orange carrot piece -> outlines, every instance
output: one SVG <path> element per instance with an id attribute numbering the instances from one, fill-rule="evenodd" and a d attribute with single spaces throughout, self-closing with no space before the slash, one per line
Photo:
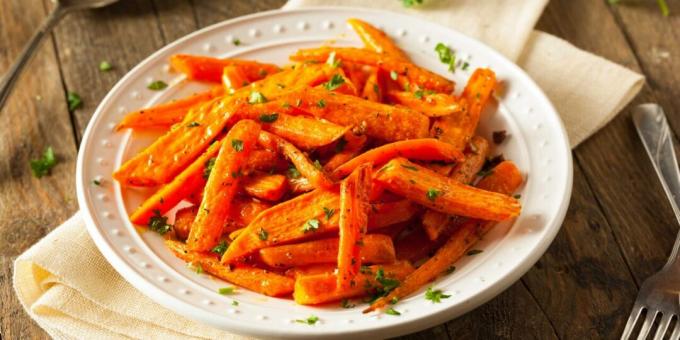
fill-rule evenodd
<path id="1" fill-rule="evenodd" d="M 328 160 L 324 166 L 324 170 L 329 173 L 331 173 L 338 167 L 358 155 L 361 150 L 366 143 L 367 139 L 366 136 L 362 135 L 356 136 L 353 132 L 349 131 L 340 139 L 336 142 L 335 149 L 336 153 Z"/>
<path id="2" fill-rule="evenodd" d="M 173 229 L 177 238 L 178 239 L 183 241 L 187 239 L 194 219 L 197 213 L 198 206 L 191 206 L 178 210 L 175 216 L 175 220 L 173 225 Z"/>
<path id="3" fill-rule="evenodd" d="M 427 138 L 423 139 L 415 139 L 400 141 L 383 145 L 365 152 L 340 166 L 334 171 L 333 176 L 336 178 L 341 178 L 348 175 L 349 173 L 362 164 L 369 162 L 379 165 L 384 163 L 396 157 L 404 157 L 412 159 L 434 161 L 442 161 L 449 162 L 458 161 L 463 159 L 463 154 L 459 151 L 453 148 L 450 144 L 444 143 L 432 138 Z"/>
<path id="4" fill-rule="evenodd" d="M 223 263 L 232 263 L 244 256 L 260 249 L 277 245 L 302 241 L 327 233 L 337 232 L 339 219 L 337 213 L 332 215 L 329 219 L 325 218 L 327 210 L 339 211 L 340 207 L 339 192 L 332 190 L 323 190 L 317 189 L 276 205 L 258 215 L 238 237 L 232 243 L 222 259 Z M 369 215 L 368 226 L 369 230 L 377 229 L 411 219 L 419 211 L 419 207 L 407 200 L 378 204 L 373 204 Z M 318 229 L 314 221 L 311 227 L 304 228 L 312 219 L 318 221 Z"/>
<path id="5" fill-rule="evenodd" d="M 347 20 L 348 23 L 361 39 L 366 47 L 367 48 L 378 53 L 383 53 L 400 60 L 408 61 L 409 59 L 406 55 L 383 31 L 364 21 L 356 18 L 352 18 Z"/>
<path id="6" fill-rule="evenodd" d="M 392 103 L 405 106 L 420 112 L 429 117 L 439 117 L 459 113 L 463 108 L 460 103 L 460 100 L 453 95 L 441 93 L 429 93 L 422 90 L 418 90 L 414 92 L 396 91 L 388 91 L 387 96 Z"/>
<path id="7" fill-rule="evenodd" d="M 249 84 L 249 80 L 239 67 L 234 65 L 230 65 L 223 68 L 222 83 L 226 92 L 232 94 L 236 92 L 236 90 Z"/>
<path id="8" fill-rule="evenodd" d="M 323 169 L 318 168 L 298 149 L 292 144 L 282 138 L 267 132 L 263 131 L 259 134 L 258 141 L 262 146 L 271 150 L 277 150 L 283 154 L 297 169 L 301 175 L 307 178 L 314 187 L 319 188 L 329 188 L 333 186 L 333 182 L 329 179 L 323 171 Z"/>
<path id="9" fill-rule="evenodd" d="M 174 124 L 182 121 L 190 109 L 224 94 L 224 89 L 220 87 L 215 87 L 210 90 L 194 94 L 190 96 L 136 111 L 128 113 L 118 125 L 115 130 L 121 130 L 127 128 L 137 129 L 152 128 L 167 128 Z"/>
<path id="10" fill-rule="evenodd" d="M 343 71 L 351 81 L 357 89 L 363 89 L 367 80 L 371 73 L 370 71 L 376 68 L 368 66 L 354 63 L 346 62 L 341 61 L 340 67 L 344 70 Z"/>
<path id="11" fill-rule="evenodd" d="M 375 69 L 371 74 L 366 81 L 362 93 L 362 97 L 367 100 L 380 103 L 383 101 L 383 90 L 384 88 L 381 81 L 381 78 L 378 73 L 379 69 Z"/>
<path id="12" fill-rule="evenodd" d="M 438 174 L 424 167 L 414 164 L 403 158 L 395 158 L 377 172 L 376 180 L 384 185 L 389 190 L 421 204 L 431 209 L 451 215 L 457 215 L 482 219 L 500 221 L 519 215 L 521 208 L 520 203 L 515 199 L 506 195 L 490 192 L 466 185 L 447 177 Z"/>
<path id="13" fill-rule="evenodd" d="M 261 199 L 271 201 L 277 201 L 287 192 L 287 181 L 286 176 L 278 174 L 255 174 L 257 175 L 247 177 L 243 182 L 243 188 L 248 195 Z"/>
<path id="14" fill-rule="evenodd" d="M 320 263 L 311 265 L 296 267 L 286 270 L 285 274 L 290 277 L 297 278 L 302 276 L 306 276 L 322 274 L 331 274 L 335 272 L 336 267 L 336 263 Z M 335 256 L 332 257 L 335 258 Z"/>
<path id="15" fill-rule="evenodd" d="M 430 240 L 428 236 L 422 228 L 416 228 L 412 232 L 395 242 L 395 252 L 398 260 L 407 260 L 417 264 L 417 261 L 421 260 L 429 255 L 436 250 L 437 246 L 443 243 L 436 240 Z"/>
<path id="16" fill-rule="evenodd" d="M 453 92 L 454 86 L 453 82 L 439 75 L 406 61 L 386 55 L 358 48 L 346 47 L 342 48 L 320 47 L 322 48 L 303 49 L 299 50 L 294 54 L 290 56 L 290 59 L 296 61 L 311 61 L 324 62 L 332 52 L 335 52 L 335 58 L 341 60 L 378 67 L 390 72 L 394 71 L 399 76 L 408 78 L 412 85 L 416 85 L 422 88 L 444 93 L 449 93 Z"/>
<path id="17" fill-rule="evenodd" d="M 280 71 L 279 67 L 275 65 L 246 60 L 232 59 L 219 59 L 210 57 L 193 55 L 176 54 L 170 57 L 170 65 L 175 70 L 185 74 L 189 80 L 194 80 L 212 82 L 221 82 L 224 68 L 230 66 L 236 66 L 243 72 L 248 81 L 255 81 Z"/>
<path id="18" fill-rule="evenodd" d="M 337 264 L 339 238 L 330 238 L 295 244 L 278 246 L 260 249 L 260 259 L 266 264 L 272 267 L 293 267 L 306 266 L 314 264 L 329 263 Z M 360 256 L 362 263 L 391 263 L 395 261 L 396 257 L 392 240 L 389 236 L 378 234 L 369 234 L 364 236 L 363 241 L 363 245 L 360 251 Z"/>
<path id="19" fill-rule="evenodd" d="M 241 120 L 232 127 L 225 137 L 207 182 L 198 213 L 191 229 L 187 244 L 190 249 L 198 251 L 207 251 L 213 248 L 218 242 L 219 238 L 224 231 L 223 224 L 229 214 L 233 198 L 237 191 L 243 175 L 242 172 L 250 153 L 255 146 L 260 129 L 259 125 L 251 120 Z"/>
<path id="20" fill-rule="evenodd" d="M 246 227 L 242 227 L 244 228 L 240 228 L 233 231 L 228 235 L 229 239 L 234 240 L 244 231 L 245 231 Z"/>
<path id="21" fill-rule="evenodd" d="M 412 293 L 428 282 L 434 279 L 460 258 L 490 230 L 496 222 L 471 219 L 466 221 L 456 229 L 447 242 L 437 251 L 435 255 L 412 273 L 395 289 L 386 296 L 377 300 L 363 312 L 369 312 L 373 310 L 384 308 L 393 299 L 400 299 Z M 521 184 L 523 180 L 519 171 L 512 162 L 507 161 L 501 163 L 493 169 L 493 173 L 489 175 L 483 183 L 483 188 L 507 195 L 512 194 Z"/>
<path id="22" fill-rule="evenodd" d="M 337 256 L 338 270 L 338 289 L 345 289 L 356 285 L 355 278 L 359 271 L 361 264 L 361 260 L 360 253 L 363 240 L 363 236 L 366 232 L 368 222 L 369 198 L 372 182 L 372 163 L 366 163 L 356 168 L 346 179 L 341 182 L 340 189 L 339 234 L 339 248 Z"/>
<path id="23" fill-rule="evenodd" d="M 287 178 L 288 182 L 288 186 L 290 187 L 292 193 L 296 195 L 309 192 L 315 189 L 315 188 L 310 182 L 307 178 L 300 176 L 295 178 L 288 176 Z"/>
<path id="24" fill-rule="evenodd" d="M 470 78 L 465 88 L 461 97 L 461 103 L 462 109 L 450 115 L 442 117 L 435 121 L 433 125 L 431 135 L 443 141 L 454 145 L 457 149 L 462 151 L 474 134 L 482 112 L 496 86 L 496 80 L 495 73 L 489 69 L 477 69 Z"/>
<path id="25" fill-rule="evenodd" d="M 190 251 L 187 246 L 180 242 L 166 239 L 165 243 L 177 257 L 195 266 L 200 266 L 204 271 L 228 282 L 259 293 L 269 296 L 284 296 L 293 292 L 294 286 L 294 280 L 288 277 L 273 272 L 258 268 L 243 266 L 232 268 L 222 265 L 216 257 L 212 255 Z"/>
<path id="26" fill-rule="evenodd" d="M 370 293 L 365 287 L 381 287 L 381 283 L 376 278 L 378 270 L 382 270 L 383 277 L 390 279 L 401 280 L 414 271 L 413 265 L 406 261 L 400 261 L 393 264 L 377 265 L 369 266 L 365 272 L 357 275 L 357 285 L 346 289 L 338 289 L 337 284 L 337 278 L 335 274 L 324 273 L 315 275 L 303 275 L 297 276 L 293 295 L 296 303 L 306 305 L 313 305 L 337 301 L 348 298 L 360 297 Z"/>

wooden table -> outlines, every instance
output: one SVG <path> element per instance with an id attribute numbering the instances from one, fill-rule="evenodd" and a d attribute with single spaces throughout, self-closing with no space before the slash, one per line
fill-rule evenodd
<path id="1" fill-rule="evenodd" d="M 664 106 L 674 132 L 680 130 L 680 2 L 672 1 L 671 17 L 662 17 L 653 0 L 612 7 L 604 0 L 553 0 L 541 18 L 538 28 L 566 39 L 575 45 L 645 74 L 648 84 L 634 102 L 606 127 L 574 150 L 574 190 L 569 210 L 562 229 L 548 251 L 524 277 L 495 299 L 460 318 L 428 330 L 405 337 L 409 339 L 487 338 L 616 338 L 620 335 L 639 286 L 644 279 L 661 267 L 670 251 L 678 226 L 630 120 L 629 113 L 631 105 L 652 101 Z M 285 0 L 247 1 L 201 0 L 125 0 L 108 8 L 68 15 L 42 47 L 21 79 L 0 118 L 0 339 L 47 338 L 46 334 L 25 313 L 15 297 L 11 284 L 12 262 L 17 256 L 77 210 L 74 181 L 76 153 L 84 129 L 95 107 L 111 87 L 131 68 L 160 47 L 199 28 L 237 16 L 280 7 Z M 4 73 L 45 15 L 50 4 L 49 0 L 0 0 L 0 74 Z M 36 180 L 31 174 L 28 163 L 51 144 L 60 159 L 51 176 Z M 85 102 L 82 108 L 69 112 L 65 98 L 66 91 L 78 92 Z M 116 65 L 110 73 L 100 73 L 98 65 L 104 59 Z"/>

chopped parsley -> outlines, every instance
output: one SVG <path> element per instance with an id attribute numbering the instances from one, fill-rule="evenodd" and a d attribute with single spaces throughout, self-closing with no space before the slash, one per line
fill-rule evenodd
<path id="1" fill-rule="evenodd" d="M 193 271 L 194 271 L 198 274 L 202 274 L 204 271 L 202 265 L 199 263 L 194 263 L 192 262 L 187 264 L 187 268 L 188 268 Z"/>
<path id="2" fill-rule="evenodd" d="M 382 285 L 382 290 L 383 296 L 385 295 L 395 288 L 399 286 L 399 284 L 400 284 L 398 280 L 385 277 L 383 268 L 379 268 L 376 272 L 375 280 Z"/>
<path id="3" fill-rule="evenodd" d="M 277 113 L 272 113 L 270 114 L 261 114 L 259 117 L 260 122 L 271 123 L 277 120 L 279 116 L 279 114 Z"/>
<path id="4" fill-rule="evenodd" d="M 418 99 L 423 99 L 424 95 L 424 91 L 422 90 L 418 90 L 414 92 L 414 96 Z"/>
<path id="5" fill-rule="evenodd" d="M 513 196 L 514 197 L 512 198 L 519 199 L 521 198 L 521 194 L 516 194 Z"/>
<path id="6" fill-rule="evenodd" d="M 235 290 L 235 288 L 233 287 L 223 287 L 218 289 L 218 293 L 222 295 L 229 295 L 234 294 Z"/>
<path id="7" fill-rule="evenodd" d="M 107 61 L 101 61 L 99 65 L 99 70 L 103 72 L 107 72 L 111 70 L 114 67 Z"/>
<path id="8" fill-rule="evenodd" d="M 449 266 L 451 267 L 447 268 L 446 273 L 449 274 L 453 273 L 456 269 L 456 267 L 454 266 Z"/>
<path id="9" fill-rule="evenodd" d="M 235 300 L 234 301 L 233 299 L 231 304 L 234 306 L 238 306 L 239 304 L 239 302 Z"/>
<path id="10" fill-rule="evenodd" d="M 337 142 L 335 146 L 334 151 L 337 153 L 342 152 L 346 146 L 348 142 L 347 141 L 344 137 L 341 137 Z"/>
<path id="11" fill-rule="evenodd" d="M 263 241 L 267 240 L 268 236 L 268 232 L 265 229 L 261 228 L 259 229 L 258 235 L 259 239 Z"/>
<path id="12" fill-rule="evenodd" d="M 409 170 L 414 171 L 418 171 L 418 170 L 415 166 L 406 164 L 401 164 L 401 168 L 402 167 Z"/>
<path id="13" fill-rule="evenodd" d="M 101 181 L 100 181 L 96 179 L 92 181 L 93 184 L 99 186 L 101 185 Z"/>
<path id="14" fill-rule="evenodd" d="M 326 62 L 327 64 L 332 66 L 332 67 L 336 68 L 340 66 L 341 62 L 340 60 L 336 60 L 336 52 L 334 51 L 332 51 L 329 55 Z"/>
<path id="15" fill-rule="evenodd" d="M 324 88 L 325 88 L 330 91 L 334 90 L 340 87 L 345 81 L 343 77 L 339 74 L 336 74 L 332 76 L 332 77 L 329 81 L 323 84 Z"/>
<path id="16" fill-rule="evenodd" d="M 401 0 L 403 6 L 408 8 L 412 7 L 417 4 L 419 5 L 423 3 L 424 0 Z"/>
<path id="17" fill-rule="evenodd" d="M 57 164 L 57 161 L 53 150 L 51 146 L 45 149 L 41 158 L 32 160 L 30 162 L 30 166 L 33 174 L 36 178 L 40 178 L 48 174 L 53 167 Z"/>
<path id="18" fill-rule="evenodd" d="M 427 192 L 426 191 L 426 196 L 430 201 L 434 201 L 437 197 L 441 195 L 441 191 L 437 190 L 433 188 L 429 188 Z"/>
<path id="19" fill-rule="evenodd" d="M 455 72 L 456 58 L 455 54 L 449 47 L 442 43 L 438 43 L 435 48 L 435 52 L 437 52 L 439 58 L 442 63 L 448 64 L 450 72 Z"/>
<path id="20" fill-rule="evenodd" d="M 232 44 L 235 46 L 239 46 L 241 43 L 240 39 L 236 38 L 232 40 Z"/>
<path id="21" fill-rule="evenodd" d="M 259 104 L 266 103 L 267 101 L 266 97 L 261 93 L 256 91 L 252 91 L 254 92 L 251 92 L 248 98 L 248 103 L 251 104 Z"/>
<path id="22" fill-rule="evenodd" d="M 151 90 L 157 91 L 165 89 L 168 85 L 168 84 L 163 81 L 159 80 L 156 80 L 147 85 L 147 88 Z"/>
<path id="23" fill-rule="evenodd" d="M 208 179 L 213 168 L 215 164 L 216 158 L 217 157 L 212 157 L 205 162 L 204 166 L 203 177 L 204 179 Z"/>
<path id="24" fill-rule="evenodd" d="M 355 307 L 357 305 L 350 303 L 351 302 L 347 299 L 343 299 L 341 302 L 341 307 L 347 309 Z"/>
<path id="25" fill-rule="evenodd" d="M 330 218 L 334 215 L 335 211 L 333 208 L 331 208 L 323 207 L 324 212 L 325 214 L 326 220 L 330 220 Z"/>
<path id="26" fill-rule="evenodd" d="M 461 67 L 462 70 L 465 71 L 469 68 L 469 64 L 466 60 L 465 63 L 464 61 Z"/>
<path id="27" fill-rule="evenodd" d="M 323 99 L 321 99 L 317 102 L 317 106 L 320 108 L 324 108 L 326 105 L 325 100 Z"/>
<path id="28" fill-rule="evenodd" d="M 268 73 L 267 70 L 263 69 L 260 69 L 258 72 L 258 74 L 259 76 L 264 78 L 265 77 L 266 77 Z"/>
<path id="29" fill-rule="evenodd" d="M 67 95 L 67 99 L 68 107 L 69 111 L 73 111 L 76 109 L 81 107 L 83 103 L 80 96 L 77 93 L 73 92 L 68 92 Z"/>
<path id="30" fill-rule="evenodd" d="M 311 232 L 315 231 L 319 229 L 320 223 L 318 219 L 310 219 L 305 223 L 303 227 L 303 231 L 304 233 Z"/>
<path id="31" fill-rule="evenodd" d="M 241 140 L 236 139 L 232 139 L 231 142 L 232 148 L 237 152 L 242 152 L 244 148 L 243 141 Z"/>
<path id="32" fill-rule="evenodd" d="M 392 70 L 390 73 L 390 77 L 391 79 L 396 81 L 398 77 L 398 73 L 396 71 Z"/>
<path id="33" fill-rule="evenodd" d="M 163 235 L 169 231 L 173 226 L 167 223 L 167 217 L 161 215 L 159 210 L 153 210 L 154 215 L 149 219 L 148 226 L 149 229 Z"/>
<path id="34" fill-rule="evenodd" d="M 229 246 L 224 239 L 218 245 L 213 248 L 212 248 L 211 252 L 214 253 L 218 254 L 221 256 L 225 253 Z"/>
<path id="35" fill-rule="evenodd" d="M 432 287 L 429 287 L 426 292 L 425 295 L 425 299 L 432 301 L 432 303 L 440 303 L 442 298 L 443 299 L 448 298 L 451 296 L 449 295 L 443 294 L 442 290 L 436 289 L 438 290 L 433 290 Z"/>
<path id="36" fill-rule="evenodd" d="M 192 122 L 188 124 L 187 123 L 187 127 L 196 127 L 200 126 L 200 123 L 193 121 L 195 122 Z"/>
<path id="37" fill-rule="evenodd" d="M 311 325 L 312 325 L 316 324 L 319 320 L 320 319 L 316 316 L 312 315 L 306 319 L 296 319 L 295 322 L 300 323 Z"/>
<path id="38" fill-rule="evenodd" d="M 483 252 L 482 250 L 474 249 L 470 250 L 465 254 L 468 256 L 473 256 Z"/>
<path id="39" fill-rule="evenodd" d="M 287 173 L 288 177 L 294 179 L 300 178 L 301 176 L 301 175 L 298 169 L 293 165 L 291 165 L 288 170 Z"/>
<path id="40" fill-rule="evenodd" d="M 494 143 L 497 144 L 501 144 L 506 139 L 507 135 L 507 134 L 506 130 L 500 130 L 498 131 L 494 131 L 492 134 L 492 138 Z"/>
<path id="41" fill-rule="evenodd" d="M 401 315 L 401 313 L 397 311 L 393 308 L 390 308 L 386 310 L 385 313 L 389 315 L 397 316 Z"/>

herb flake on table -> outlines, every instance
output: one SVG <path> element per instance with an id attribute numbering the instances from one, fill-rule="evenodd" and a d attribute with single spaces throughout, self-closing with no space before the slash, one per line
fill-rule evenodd
<path id="1" fill-rule="evenodd" d="M 107 72 L 111 70 L 112 70 L 113 66 L 107 61 L 101 61 L 99 65 L 99 70 L 103 72 Z"/>
<path id="2" fill-rule="evenodd" d="M 148 84 L 147 88 L 154 91 L 159 91 L 164 89 L 167 88 L 168 84 L 161 80 L 157 80 Z"/>
<path id="3" fill-rule="evenodd" d="M 92 183 L 97 186 L 100 186 L 101 185 L 101 181 L 96 179 L 92 180 Z"/>
<path id="4" fill-rule="evenodd" d="M 433 287 L 429 287 L 426 292 L 425 295 L 425 299 L 428 300 L 432 301 L 432 303 L 440 303 L 442 298 L 443 299 L 448 298 L 451 296 L 449 295 L 443 294 L 442 290 L 437 289 L 435 290 L 431 288 Z"/>
<path id="5" fill-rule="evenodd" d="M 53 150 L 51 146 L 50 146 L 45 149 L 41 158 L 32 160 L 30 162 L 30 166 L 33 174 L 36 178 L 40 178 L 48 174 L 53 167 L 57 164 L 57 161 Z"/>
<path id="6" fill-rule="evenodd" d="M 67 99 L 68 107 L 69 111 L 73 111 L 81 107 L 83 103 L 80 96 L 75 92 L 68 92 L 67 95 Z"/>

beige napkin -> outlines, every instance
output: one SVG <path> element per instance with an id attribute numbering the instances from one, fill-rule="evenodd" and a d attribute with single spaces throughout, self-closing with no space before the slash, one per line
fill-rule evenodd
<path id="1" fill-rule="evenodd" d="M 82 219 L 77 214 L 16 259 L 13 282 L 19 299 L 28 312 L 49 334 L 58 339 L 155 338 L 169 339 L 186 337 L 236 339 L 243 338 L 184 318 L 156 304 L 127 283 L 108 263 L 99 252 L 87 233 Z M 641 88 L 643 80 L 641 76 L 624 68 L 578 49 L 561 39 L 532 30 L 547 1 L 543 0 L 510 1 L 506 0 L 425 0 L 425 4 L 412 9 L 404 9 L 398 0 L 292 0 L 285 8 L 307 5 L 340 5 L 373 7 L 407 13 L 441 23 L 484 41 L 520 64 L 536 81 L 552 100 L 566 125 L 572 145 L 576 145 L 610 120 Z"/>

